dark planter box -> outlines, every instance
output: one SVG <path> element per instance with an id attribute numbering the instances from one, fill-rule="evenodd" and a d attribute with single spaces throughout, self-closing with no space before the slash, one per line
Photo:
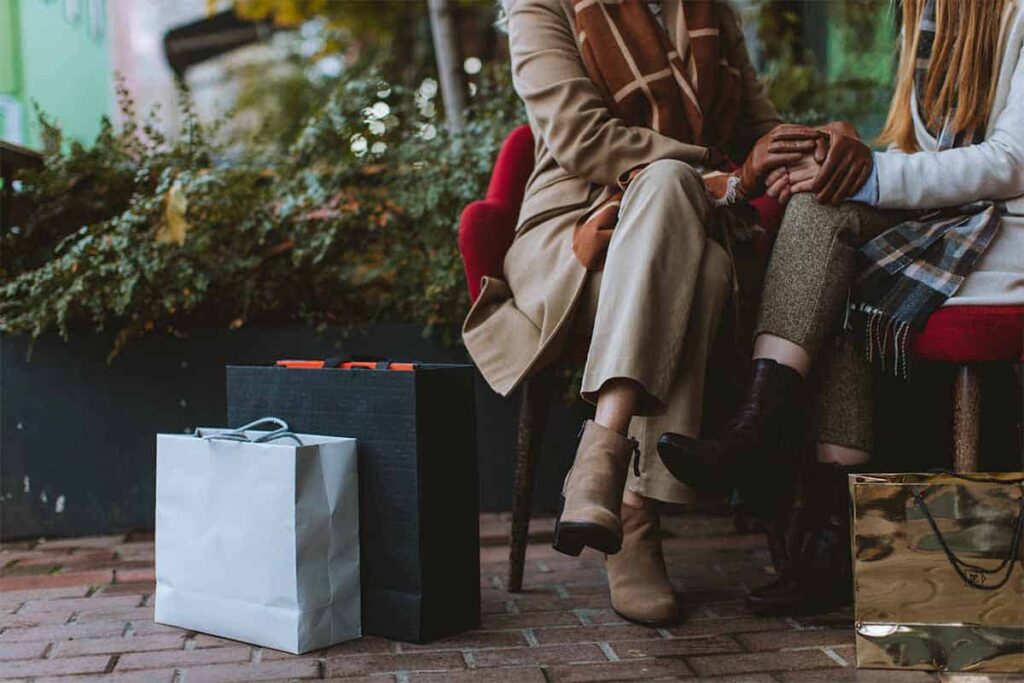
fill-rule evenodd
<path id="1" fill-rule="evenodd" d="M 424 338 L 421 327 L 410 325 L 378 325 L 352 330 L 336 328 L 320 333 L 302 326 L 192 330 L 184 340 L 154 335 L 133 343 L 109 366 L 104 362 L 112 344 L 111 336 L 76 332 L 67 343 L 51 337 L 38 340 L 29 361 L 25 338 L 0 337 L 0 529 L 3 539 L 91 535 L 153 527 L 155 484 L 155 435 L 226 424 L 225 367 L 230 364 L 259 364 L 283 357 L 315 358 L 345 350 L 350 353 L 441 363 L 467 362 L 465 351 L 436 337 Z M 517 402 L 496 396 L 477 375 L 476 388 L 481 510 L 510 510 Z M 536 508 L 555 509 L 561 475 L 572 455 L 574 434 L 585 411 L 580 405 L 570 409 L 556 397 L 552 403 L 552 420 L 539 467 Z M 457 329 L 439 332 L 457 340 Z"/>
<path id="2" fill-rule="evenodd" d="M 330 329 L 321 334 L 308 327 L 264 327 L 193 330 L 184 340 L 155 335 L 133 343 L 110 367 L 104 361 L 112 345 L 111 336 L 75 333 L 67 344 L 51 336 L 38 341 L 30 362 L 25 339 L 0 336 L 0 539 L 105 534 L 153 525 L 156 432 L 190 432 L 194 427 L 223 425 L 226 421 L 225 367 L 230 364 L 256 364 L 282 357 L 315 358 L 344 347 L 348 352 L 441 363 L 468 362 L 463 348 L 424 338 L 420 327 L 409 325 L 379 325 L 357 330 Z M 922 470 L 951 463 L 952 367 L 915 366 L 911 384 L 891 378 L 878 379 L 878 451 L 873 463 L 879 471 Z M 476 388 L 481 510 L 502 511 L 510 509 L 518 400 L 497 397 L 478 376 Z M 983 368 L 982 468 L 993 470 L 1024 469 L 1024 455 L 1018 435 L 1022 413 L 1020 380 L 1002 366 Z M 535 509 L 555 510 L 562 477 L 573 455 L 575 433 L 588 410 L 578 402 L 568 408 L 556 393 L 537 473 Z M 721 391 L 712 381 L 708 391 Z M 456 329 L 444 331 L 457 338 Z"/>

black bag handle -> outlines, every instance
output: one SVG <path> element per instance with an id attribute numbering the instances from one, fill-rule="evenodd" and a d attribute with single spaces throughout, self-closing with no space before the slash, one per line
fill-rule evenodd
<path id="1" fill-rule="evenodd" d="M 382 356 L 370 355 L 355 355 L 342 353 L 342 354 L 330 357 L 324 359 L 324 369 L 340 367 L 343 363 L 350 362 L 374 362 L 377 370 L 387 370 L 391 361 Z"/>
<path id="2" fill-rule="evenodd" d="M 1024 535 L 1024 494 L 1018 501 L 1018 515 L 1013 527 L 1013 534 L 1008 555 L 996 567 L 988 568 L 967 562 L 956 556 L 947 543 L 934 518 L 920 493 L 916 491 L 912 492 L 916 505 L 925 517 L 952 567 L 967 586 L 980 590 L 993 591 L 1001 589 L 1008 582 L 1012 575 Z M 934 472 L 973 482 L 1017 486 L 1024 484 L 1024 479 L 1004 480 L 988 477 L 979 477 L 942 470 L 931 470 Z M 988 577 L 1002 575 L 994 584 L 985 584 Z M 1023 568 L 1024 558 L 1019 558 Z"/>

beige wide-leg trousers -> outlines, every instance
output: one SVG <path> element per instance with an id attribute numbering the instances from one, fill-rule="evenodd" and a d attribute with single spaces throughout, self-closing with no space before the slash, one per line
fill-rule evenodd
<path id="1" fill-rule="evenodd" d="M 690 165 L 674 160 L 660 160 L 646 167 L 630 184 L 623 197 L 603 270 L 590 274 L 574 325 L 576 331 L 592 336 L 582 384 L 582 397 L 592 402 L 605 382 L 614 378 L 628 378 L 640 384 L 646 393 L 639 415 L 632 421 L 630 432 L 640 443 L 639 475 L 631 464 L 627 488 L 643 496 L 667 502 L 690 502 L 694 493 L 665 470 L 656 451 L 656 441 L 665 430 L 699 437 L 707 361 L 731 287 L 732 268 L 726 249 L 708 237 L 706 226 L 711 209 L 701 177 Z"/>

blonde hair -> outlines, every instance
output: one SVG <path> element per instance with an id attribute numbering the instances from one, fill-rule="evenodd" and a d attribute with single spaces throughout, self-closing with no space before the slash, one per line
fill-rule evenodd
<path id="1" fill-rule="evenodd" d="M 956 110 L 951 123 L 954 133 L 983 128 L 991 110 L 1000 58 L 999 42 L 1002 14 L 1009 0 L 936 0 L 936 30 L 929 68 L 920 98 L 922 118 L 931 130 L 941 129 L 949 113 Z M 887 119 L 878 141 L 882 144 L 894 144 L 905 152 L 917 151 L 917 144 L 911 112 L 921 17 L 926 0 L 903 0 L 902 19 L 903 31 L 896 85 Z"/>

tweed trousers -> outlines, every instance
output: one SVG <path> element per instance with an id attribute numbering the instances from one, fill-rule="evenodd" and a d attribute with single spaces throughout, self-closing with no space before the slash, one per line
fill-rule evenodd
<path id="1" fill-rule="evenodd" d="M 843 326 L 850 287 L 857 271 L 857 248 L 901 220 L 902 212 L 883 211 L 854 202 L 846 202 L 837 207 L 819 204 L 810 193 L 802 193 L 790 199 L 769 263 L 755 335 L 769 333 L 799 345 L 816 361 L 811 380 L 814 411 L 812 426 L 814 440 L 870 452 L 872 446 L 873 416 L 871 393 L 871 369 Z"/>
<path id="2" fill-rule="evenodd" d="M 639 466 L 631 467 L 627 487 L 642 496 L 668 502 L 692 502 L 693 491 L 673 477 L 665 468 L 657 454 L 656 441 L 663 432 L 672 431 L 693 436 L 700 434 L 707 362 L 731 288 L 732 266 L 726 250 L 707 236 L 706 224 L 711 210 L 702 179 L 691 166 L 676 160 L 661 160 L 648 165 L 630 184 L 624 193 L 603 269 L 589 274 L 574 322 L 574 331 L 592 337 L 582 383 L 582 396 L 593 403 L 600 388 L 610 379 L 627 378 L 636 381 L 646 391 L 639 415 L 632 420 L 629 433 L 640 442 Z"/>

